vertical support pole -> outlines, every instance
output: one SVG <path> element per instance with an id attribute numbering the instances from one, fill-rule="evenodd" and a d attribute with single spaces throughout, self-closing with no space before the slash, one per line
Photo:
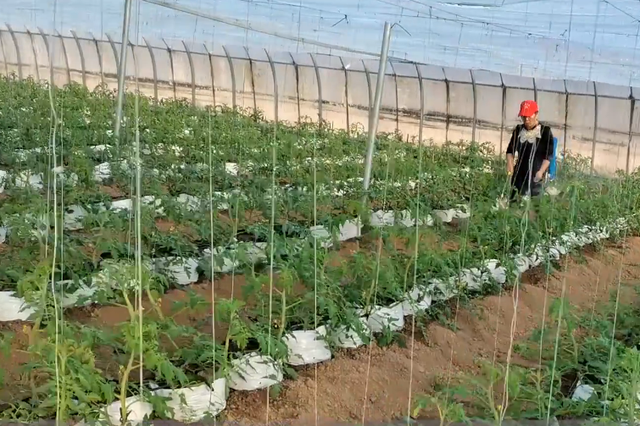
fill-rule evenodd
<path id="1" fill-rule="evenodd" d="M 473 99 L 473 110 L 472 133 L 472 142 L 476 142 L 477 122 L 477 117 L 478 113 L 477 108 L 478 107 L 477 90 L 474 73 L 473 74 L 473 70 L 470 70 L 470 75 L 472 87 Z"/>
<path id="2" fill-rule="evenodd" d="M 567 149 L 568 127 L 569 104 L 569 94 L 566 82 L 566 80 L 564 81 L 565 93 L 565 114 L 564 118 L 563 141 L 563 156 Z"/>
<path id="3" fill-rule="evenodd" d="M 627 149 L 626 168 L 626 173 L 630 173 L 631 152 L 631 148 L 633 141 L 633 130 L 634 116 L 636 100 L 631 94 L 631 99 L 629 125 L 629 136 Z"/>
<path id="4" fill-rule="evenodd" d="M 502 100 L 501 99 L 502 107 L 501 116 L 500 139 L 500 155 L 502 155 L 503 149 L 504 134 L 505 130 L 506 112 L 506 96 L 507 94 L 502 73 L 500 73 L 501 84 Z"/>
<path id="5" fill-rule="evenodd" d="M 312 61 L 316 77 L 317 82 L 318 94 L 318 123 L 322 128 L 323 122 L 323 101 L 322 84 L 319 69 L 314 55 L 310 53 L 310 57 Z"/>
<path id="6" fill-rule="evenodd" d="M 350 118 L 349 94 L 348 85 L 348 78 L 347 67 L 345 66 L 343 58 L 339 57 L 341 62 L 345 77 L 345 88 L 344 93 L 345 99 L 346 125 L 347 135 L 350 136 L 351 127 Z"/>
<path id="7" fill-rule="evenodd" d="M 364 177 L 364 189 L 366 192 L 369 188 L 371 176 L 373 156 L 375 145 L 375 141 L 379 119 L 379 115 L 385 78 L 391 34 L 391 27 L 389 22 L 385 22 L 378 73 L 377 77 L 375 98 L 370 122 L 371 126 L 369 130 Z"/>
<path id="8" fill-rule="evenodd" d="M 118 89 L 116 112 L 116 120 L 114 133 L 117 139 L 120 133 L 122 115 L 122 111 L 124 99 L 124 91 L 126 67 L 127 50 L 129 43 L 129 31 L 130 17 L 132 1 L 130 0 L 125 0 L 122 37 L 119 56 Z"/>
<path id="9" fill-rule="evenodd" d="M 591 166 L 590 171 L 592 175 L 595 170 L 595 160 L 597 139 L 598 129 L 598 98 L 597 85 L 593 82 L 592 82 L 594 89 L 594 121 L 593 136 L 591 158 Z"/>

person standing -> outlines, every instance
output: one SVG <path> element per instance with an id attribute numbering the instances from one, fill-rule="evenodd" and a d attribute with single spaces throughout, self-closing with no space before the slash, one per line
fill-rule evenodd
<path id="1" fill-rule="evenodd" d="M 527 100 L 521 103 L 519 114 L 523 124 L 517 125 L 512 134 L 506 153 L 508 175 L 511 176 L 511 182 L 512 188 L 510 200 L 515 201 L 518 196 L 525 196 L 536 197 L 542 193 L 542 182 L 553 158 L 554 146 L 554 138 L 550 127 L 539 122 L 538 117 L 539 109 L 537 103 L 531 100 Z"/>

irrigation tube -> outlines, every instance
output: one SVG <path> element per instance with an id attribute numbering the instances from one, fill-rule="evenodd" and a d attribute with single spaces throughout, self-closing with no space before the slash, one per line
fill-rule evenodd
<path id="1" fill-rule="evenodd" d="M 116 113 L 116 120 L 114 134 L 117 139 L 119 136 L 122 117 L 122 112 L 124 97 L 124 90 L 126 66 L 127 50 L 129 42 L 129 30 L 131 6 L 131 0 L 125 0 L 123 23 L 122 41 L 121 43 L 119 55 L 118 90 Z"/>
<path id="2" fill-rule="evenodd" d="M 364 182 L 364 190 L 367 191 L 370 184 L 373 156 L 375 145 L 375 139 L 379 122 L 379 116 L 387 64 L 391 33 L 391 27 L 389 22 L 385 22 L 384 29 L 377 80 L 373 109 L 370 113 L 368 143 L 365 163 Z"/>

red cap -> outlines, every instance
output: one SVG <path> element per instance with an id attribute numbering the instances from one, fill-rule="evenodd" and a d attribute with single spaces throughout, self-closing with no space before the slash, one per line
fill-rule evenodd
<path id="1" fill-rule="evenodd" d="M 537 113 L 538 113 L 539 109 L 537 104 L 535 101 L 531 100 L 526 100 L 521 103 L 519 115 L 521 117 L 530 117 Z"/>

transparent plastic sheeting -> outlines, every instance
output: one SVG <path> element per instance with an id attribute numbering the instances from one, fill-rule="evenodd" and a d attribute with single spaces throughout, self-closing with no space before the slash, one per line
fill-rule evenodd
<path id="1" fill-rule="evenodd" d="M 640 88 L 626 81 L 613 85 L 601 82 L 536 78 L 487 71 L 445 67 L 390 60 L 386 71 L 379 131 L 392 133 L 396 131 L 419 140 L 472 140 L 492 143 L 497 152 L 504 152 L 512 130 L 519 121 L 517 116 L 519 104 L 525 99 L 536 99 L 540 105 L 542 121 L 550 125 L 558 141 L 558 149 L 591 158 L 593 171 L 610 174 L 619 169 L 630 173 L 640 165 L 638 146 L 640 139 Z M 128 89 L 133 90 L 137 69 L 140 92 L 154 98 L 184 98 L 197 105 L 213 104 L 261 110 L 267 119 L 297 122 L 307 117 L 330 122 L 336 128 L 349 129 L 360 123 L 367 131 L 369 111 L 377 78 L 378 60 L 340 56 L 287 52 L 219 44 L 208 46 L 183 40 L 156 40 L 146 38 L 129 46 L 126 74 Z M 92 89 L 101 84 L 116 89 L 120 47 L 117 34 L 101 40 L 90 34 L 73 33 L 68 36 L 0 27 L 0 73 L 51 81 L 61 86 L 73 80 Z"/>
<path id="2" fill-rule="evenodd" d="M 393 32 L 390 55 L 404 59 L 447 66 L 489 69 L 510 74 L 603 81 L 614 84 L 640 84 L 640 76 L 635 72 L 640 65 L 637 49 L 637 0 L 616 0 L 613 5 L 597 0 L 562 1 L 544 0 L 453 0 L 433 2 L 400 0 L 307 0 L 301 2 L 205 2 L 201 0 L 182 0 L 166 2 L 207 14 L 235 20 L 258 29 L 268 29 L 267 34 L 248 31 L 244 28 L 216 23 L 179 11 L 144 2 L 140 3 L 139 30 L 141 44 L 143 37 L 149 39 L 189 40 L 239 45 L 283 51 L 311 51 L 315 53 L 340 53 L 340 48 L 379 52 L 384 20 L 401 24 Z M 42 28 L 46 31 L 95 31 L 99 19 L 100 31 L 117 35 L 121 34 L 124 1 L 63 0 L 47 3 L 23 0 L 5 0 L 3 18 L 15 28 Z M 305 42 L 301 40 L 319 41 L 337 47 L 332 49 Z M 288 38 L 272 36 L 268 34 L 285 34 Z"/>

